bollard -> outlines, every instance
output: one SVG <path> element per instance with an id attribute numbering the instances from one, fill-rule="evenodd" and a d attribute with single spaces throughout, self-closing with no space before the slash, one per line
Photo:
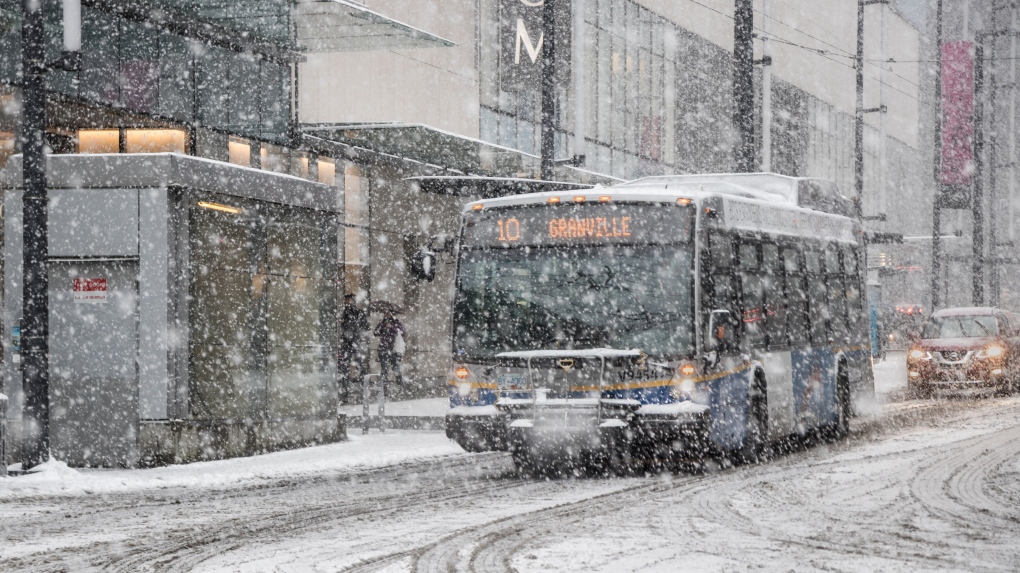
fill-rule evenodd
<path id="1" fill-rule="evenodd" d="M 371 392 L 371 378 L 380 376 L 377 374 L 367 374 L 363 376 L 363 407 L 362 424 L 363 434 L 368 434 L 370 427 L 370 414 Z M 383 403 L 384 397 L 380 389 L 379 405 L 381 417 L 383 414 Z"/>
<path id="2" fill-rule="evenodd" d="M 380 378 L 379 382 L 378 411 L 380 432 L 385 433 L 386 429 L 385 406 L 385 400 L 386 386 L 387 378 Z"/>
<path id="3" fill-rule="evenodd" d="M 7 476 L 6 435 L 7 437 L 7 415 L 8 399 L 6 395 L 0 393 L 0 477 Z"/>

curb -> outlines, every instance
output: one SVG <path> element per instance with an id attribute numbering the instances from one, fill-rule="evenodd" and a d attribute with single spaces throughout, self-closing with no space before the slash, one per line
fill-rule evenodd
<path id="1" fill-rule="evenodd" d="M 446 426 L 446 422 L 445 417 L 425 416 L 386 416 L 386 429 L 434 431 L 445 430 Z M 363 426 L 363 418 L 360 416 L 349 416 L 347 419 L 347 431 L 355 431 Z M 378 416 L 369 416 L 369 427 L 373 429 L 380 429 Z"/>

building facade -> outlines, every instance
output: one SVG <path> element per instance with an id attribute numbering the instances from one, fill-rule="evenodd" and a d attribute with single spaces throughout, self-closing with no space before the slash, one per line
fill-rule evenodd
<path id="1" fill-rule="evenodd" d="M 47 140 L 53 153 L 177 152 L 320 182 L 342 211 L 338 291 L 358 295 L 359 304 L 385 302 L 402 307 L 409 334 L 404 374 L 413 382 L 404 393 L 444 393 L 450 358 L 451 300 L 455 270 L 454 253 L 442 251 L 434 282 L 415 281 L 407 270 L 413 253 L 424 246 L 443 247 L 456 234 L 459 210 L 472 191 L 424 192 L 406 179 L 423 175 L 537 176 L 541 106 L 534 68 L 545 55 L 536 3 L 517 0 L 294 0 L 261 0 L 230 6 L 193 0 L 128 1 L 98 0 L 83 8 L 83 70 L 76 72 L 50 71 Z M 732 104 L 733 0 L 546 0 L 558 2 L 555 61 L 557 66 L 556 159 L 584 154 L 584 167 L 559 165 L 557 179 L 593 183 L 672 173 L 724 172 L 734 169 Z M 854 190 L 854 65 L 856 8 L 841 2 L 755 1 L 755 59 L 771 50 L 771 98 L 763 98 L 764 68 L 755 66 L 756 130 L 760 160 L 779 174 L 833 178 L 848 197 Z M 888 113 L 866 113 L 863 209 L 872 230 L 923 234 L 931 229 L 917 222 L 916 212 L 931 202 L 930 151 L 920 119 L 926 111 L 919 25 L 897 2 L 866 8 L 864 108 L 887 107 Z M 0 166 L 18 151 L 20 1 L 0 0 Z M 44 0 L 54 58 L 60 42 L 59 2 Z M 762 150 L 766 129 L 773 143 Z"/>
<path id="2" fill-rule="evenodd" d="M 584 153 L 585 169 L 622 179 L 669 173 L 727 172 L 734 169 L 732 101 L 733 0 L 561 0 L 557 26 L 570 31 L 555 36 L 558 85 L 556 159 Z M 412 24 L 435 32 L 456 45 L 428 49 L 314 53 L 299 65 L 299 112 L 301 123 L 335 127 L 329 136 L 349 146 L 376 146 L 389 139 L 391 153 L 415 153 L 392 143 L 408 138 L 411 128 L 436 135 L 420 139 L 418 160 L 442 164 L 449 151 L 466 142 L 480 142 L 498 156 L 526 159 L 490 167 L 496 175 L 535 176 L 540 143 L 541 98 L 534 72 L 542 30 L 539 4 L 517 0 L 368 0 L 369 8 L 403 16 Z M 869 259 L 887 304 L 928 304 L 930 277 L 930 245 L 933 190 L 931 128 L 925 120 L 932 112 L 934 87 L 922 51 L 930 20 L 924 6 L 912 0 L 865 7 L 864 46 L 864 109 L 885 108 L 886 113 L 864 113 L 862 209 L 870 232 L 903 234 L 910 240 L 897 245 L 872 244 Z M 810 3 L 775 0 L 754 2 L 755 60 L 761 60 L 767 42 L 771 55 L 771 113 L 764 114 L 763 67 L 755 66 L 756 143 L 761 163 L 779 174 L 832 178 L 848 197 L 855 193 L 855 99 L 856 5 L 836 0 Z M 416 330 L 443 334 L 449 315 L 414 319 Z M 771 144 L 767 152 L 763 147 L 764 117 L 770 117 Z M 386 273 L 387 261 L 372 257 L 372 273 Z M 419 203 L 411 193 L 385 199 Z M 389 224 L 373 217 L 366 232 Z M 441 274 L 437 282 L 453 280 L 451 267 Z M 386 178 L 372 177 L 368 182 L 382 185 Z M 561 168 L 561 179 L 577 175 Z M 370 279 L 363 283 L 376 288 L 382 284 Z M 454 230 L 448 222 L 440 233 Z"/>

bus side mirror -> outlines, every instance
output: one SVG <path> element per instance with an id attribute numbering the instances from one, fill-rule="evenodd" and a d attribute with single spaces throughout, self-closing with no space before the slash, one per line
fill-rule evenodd
<path id="1" fill-rule="evenodd" d="M 706 350 L 710 352 L 731 353 L 736 349 L 737 332 L 736 334 L 736 322 L 732 313 L 726 310 L 713 310 L 710 314 L 708 326 L 708 335 L 706 339 Z"/>
<path id="2" fill-rule="evenodd" d="M 435 253 L 426 249 L 421 249 L 412 256 L 410 268 L 412 275 L 417 279 L 432 282 L 435 278 L 435 272 L 437 256 Z"/>

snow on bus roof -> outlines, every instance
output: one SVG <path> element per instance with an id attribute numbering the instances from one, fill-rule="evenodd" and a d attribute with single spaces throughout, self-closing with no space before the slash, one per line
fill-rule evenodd
<path id="1" fill-rule="evenodd" d="M 464 210 L 468 211 L 480 204 L 490 207 L 505 207 L 541 203 L 551 197 L 584 197 L 584 201 L 594 201 L 605 195 L 611 195 L 613 200 L 636 202 L 672 202 L 681 197 L 696 199 L 718 196 L 733 197 L 788 207 L 798 207 L 816 212 L 827 212 L 806 204 L 800 204 L 799 183 L 812 178 L 800 178 L 768 173 L 739 174 L 726 173 L 719 174 L 652 176 L 609 187 L 597 185 L 590 189 L 558 190 L 512 195 L 475 201 L 465 205 Z"/>
<path id="2" fill-rule="evenodd" d="M 734 191 L 743 191 L 757 198 L 777 200 L 793 204 L 797 203 L 798 182 L 803 179 L 788 176 L 768 173 L 726 173 L 722 174 L 674 175 L 648 177 L 622 184 L 618 187 L 661 187 L 668 190 L 690 190 L 702 187 L 707 192 L 717 192 L 728 193 Z"/>

